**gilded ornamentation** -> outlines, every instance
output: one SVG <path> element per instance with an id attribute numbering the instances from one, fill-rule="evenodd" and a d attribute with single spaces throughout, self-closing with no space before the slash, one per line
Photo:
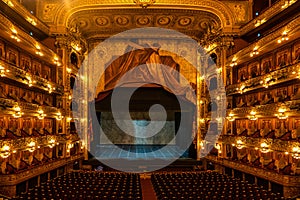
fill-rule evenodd
<path id="1" fill-rule="evenodd" d="M 137 24 L 142 25 L 143 26 L 148 25 L 152 22 L 151 17 L 152 16 L 138 16 L 137 19 Z"/>
<path id="2" fill-rule="evenodd" d="M 108 17 L 99 17 L 95 19 L 96 24 L 100 26 L 104 26 L 108 25 L 109 21 Z"/>
<path id="3" fill-rule="evenodd" d="M 157 24 L 163 26 L 168 25 L 171 21 L 172 20 L 170 16 L 161 16 L 157 18 Z"/>
<path id="4" fill-rule="evenodd" d="M 183 17 L 178 20 L 178 24 L 181 26 L 187 26 L 191 24 L 193 20 L 191 17 Z"/>
<path id="5" fill-rule="evenodd" d="M 129 18 L 126 16 L 115 16 L 115 18 L 114 19 L 117 24 L 123 26 L 127 25 L 129 22 Z"/>

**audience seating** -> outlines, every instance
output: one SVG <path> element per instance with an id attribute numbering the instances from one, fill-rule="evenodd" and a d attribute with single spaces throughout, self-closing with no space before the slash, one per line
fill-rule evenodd
<path id="1" fill-rule="evenodd" d="M 221 199 L 234 200 L 238 199 L 243 200 L 267 200 L 284 199 L 279 193 L 275 194 L 269 191 L 263 189 L 255 185 L 249 184 L 247 182 L 214 172 L 185 172 L 180 173 L 160 173 L 152 174 L 151 178 L 154 189 L 159 200 L 185 199 L 217 200 Z"/>
<path id="2" fill-rule="evenodd" d="M 54 179 L 45 183 L 41 184 L 41 186 L 34 188 L 27 193 L 22 195 L 15 199 L 20 199 L 57 200 L 70 200 L 68 199 L 77 200 L 91 199 L 112 200 L 120 200 L 124 199 L 133 200 L 142 200 L 142 194 L 139 175 L 137 174 L 122 173 L 92 172 L 84 171 L 82 172 L 73 172 L 63 176 Z"/>

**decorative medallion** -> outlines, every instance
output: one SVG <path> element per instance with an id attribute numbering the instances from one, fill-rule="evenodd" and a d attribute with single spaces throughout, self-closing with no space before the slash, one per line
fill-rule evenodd
<path id="1" fill-rule="evenodd" d="M 79 20 L 78 24 L 80 28 L 84 28 L 87 27 L 88 23 L 86 20 L 81 20 L 83 19 Z"/>
<path id="2" fill-rule="evenodd" d="M 128 24 L 129 22 L 129 18 L 126 16 L 116 16 L 115 19 L 116 23 L 119 25 L 123 26 Z"/>
<path id="3" fill-rule="evenodd" d="M 171 18 L 168 16 L 162 16 L 157 19 L 157 23 L 162 26 L 168 25 L 171 21 Z"/>
<path id="4" fill-rule="evenodd" d="M 181 26 L 187 26 L 191 24 L 192 20 L 190 17 L 183 17 L 178 20 L 178 24 Z"/>
<path id="5" fill-rule="evenodd" d="M 146 25 L 150 24 L 151 20 L 149 16 L 141 16 L 137 18 L 137 24 L 145 26 Z"/>
<path id="6" fill-rule="evenodd" d="M 97 25 L 102 26 L 106 26 L 108 24 L 109 20 L 107 17 L 98 17 L 98 19 L 97 17 L 95 21 Z"/>

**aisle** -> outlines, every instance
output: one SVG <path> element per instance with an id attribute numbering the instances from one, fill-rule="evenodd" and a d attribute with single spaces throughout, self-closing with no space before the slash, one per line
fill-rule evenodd
<path id="1" fill-rule="evenodd" d="M 142 190 L 143 200 L 157 200 L 154 189 L 151 182 L 151 179 L 141 179 L 141 186 Z"/>

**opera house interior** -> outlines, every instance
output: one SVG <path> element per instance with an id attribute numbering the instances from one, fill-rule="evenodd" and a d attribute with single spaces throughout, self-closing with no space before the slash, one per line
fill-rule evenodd
<path id="1" fill-rule="evenodd" d="M 295 0 L 46 0 L 0 0 L 0 199 L 54 199 L 99 199 L 103 200 L 138 199 L 151 200 L 192 199 L 267 200 L 300 198 L 300 1 Z"/>

